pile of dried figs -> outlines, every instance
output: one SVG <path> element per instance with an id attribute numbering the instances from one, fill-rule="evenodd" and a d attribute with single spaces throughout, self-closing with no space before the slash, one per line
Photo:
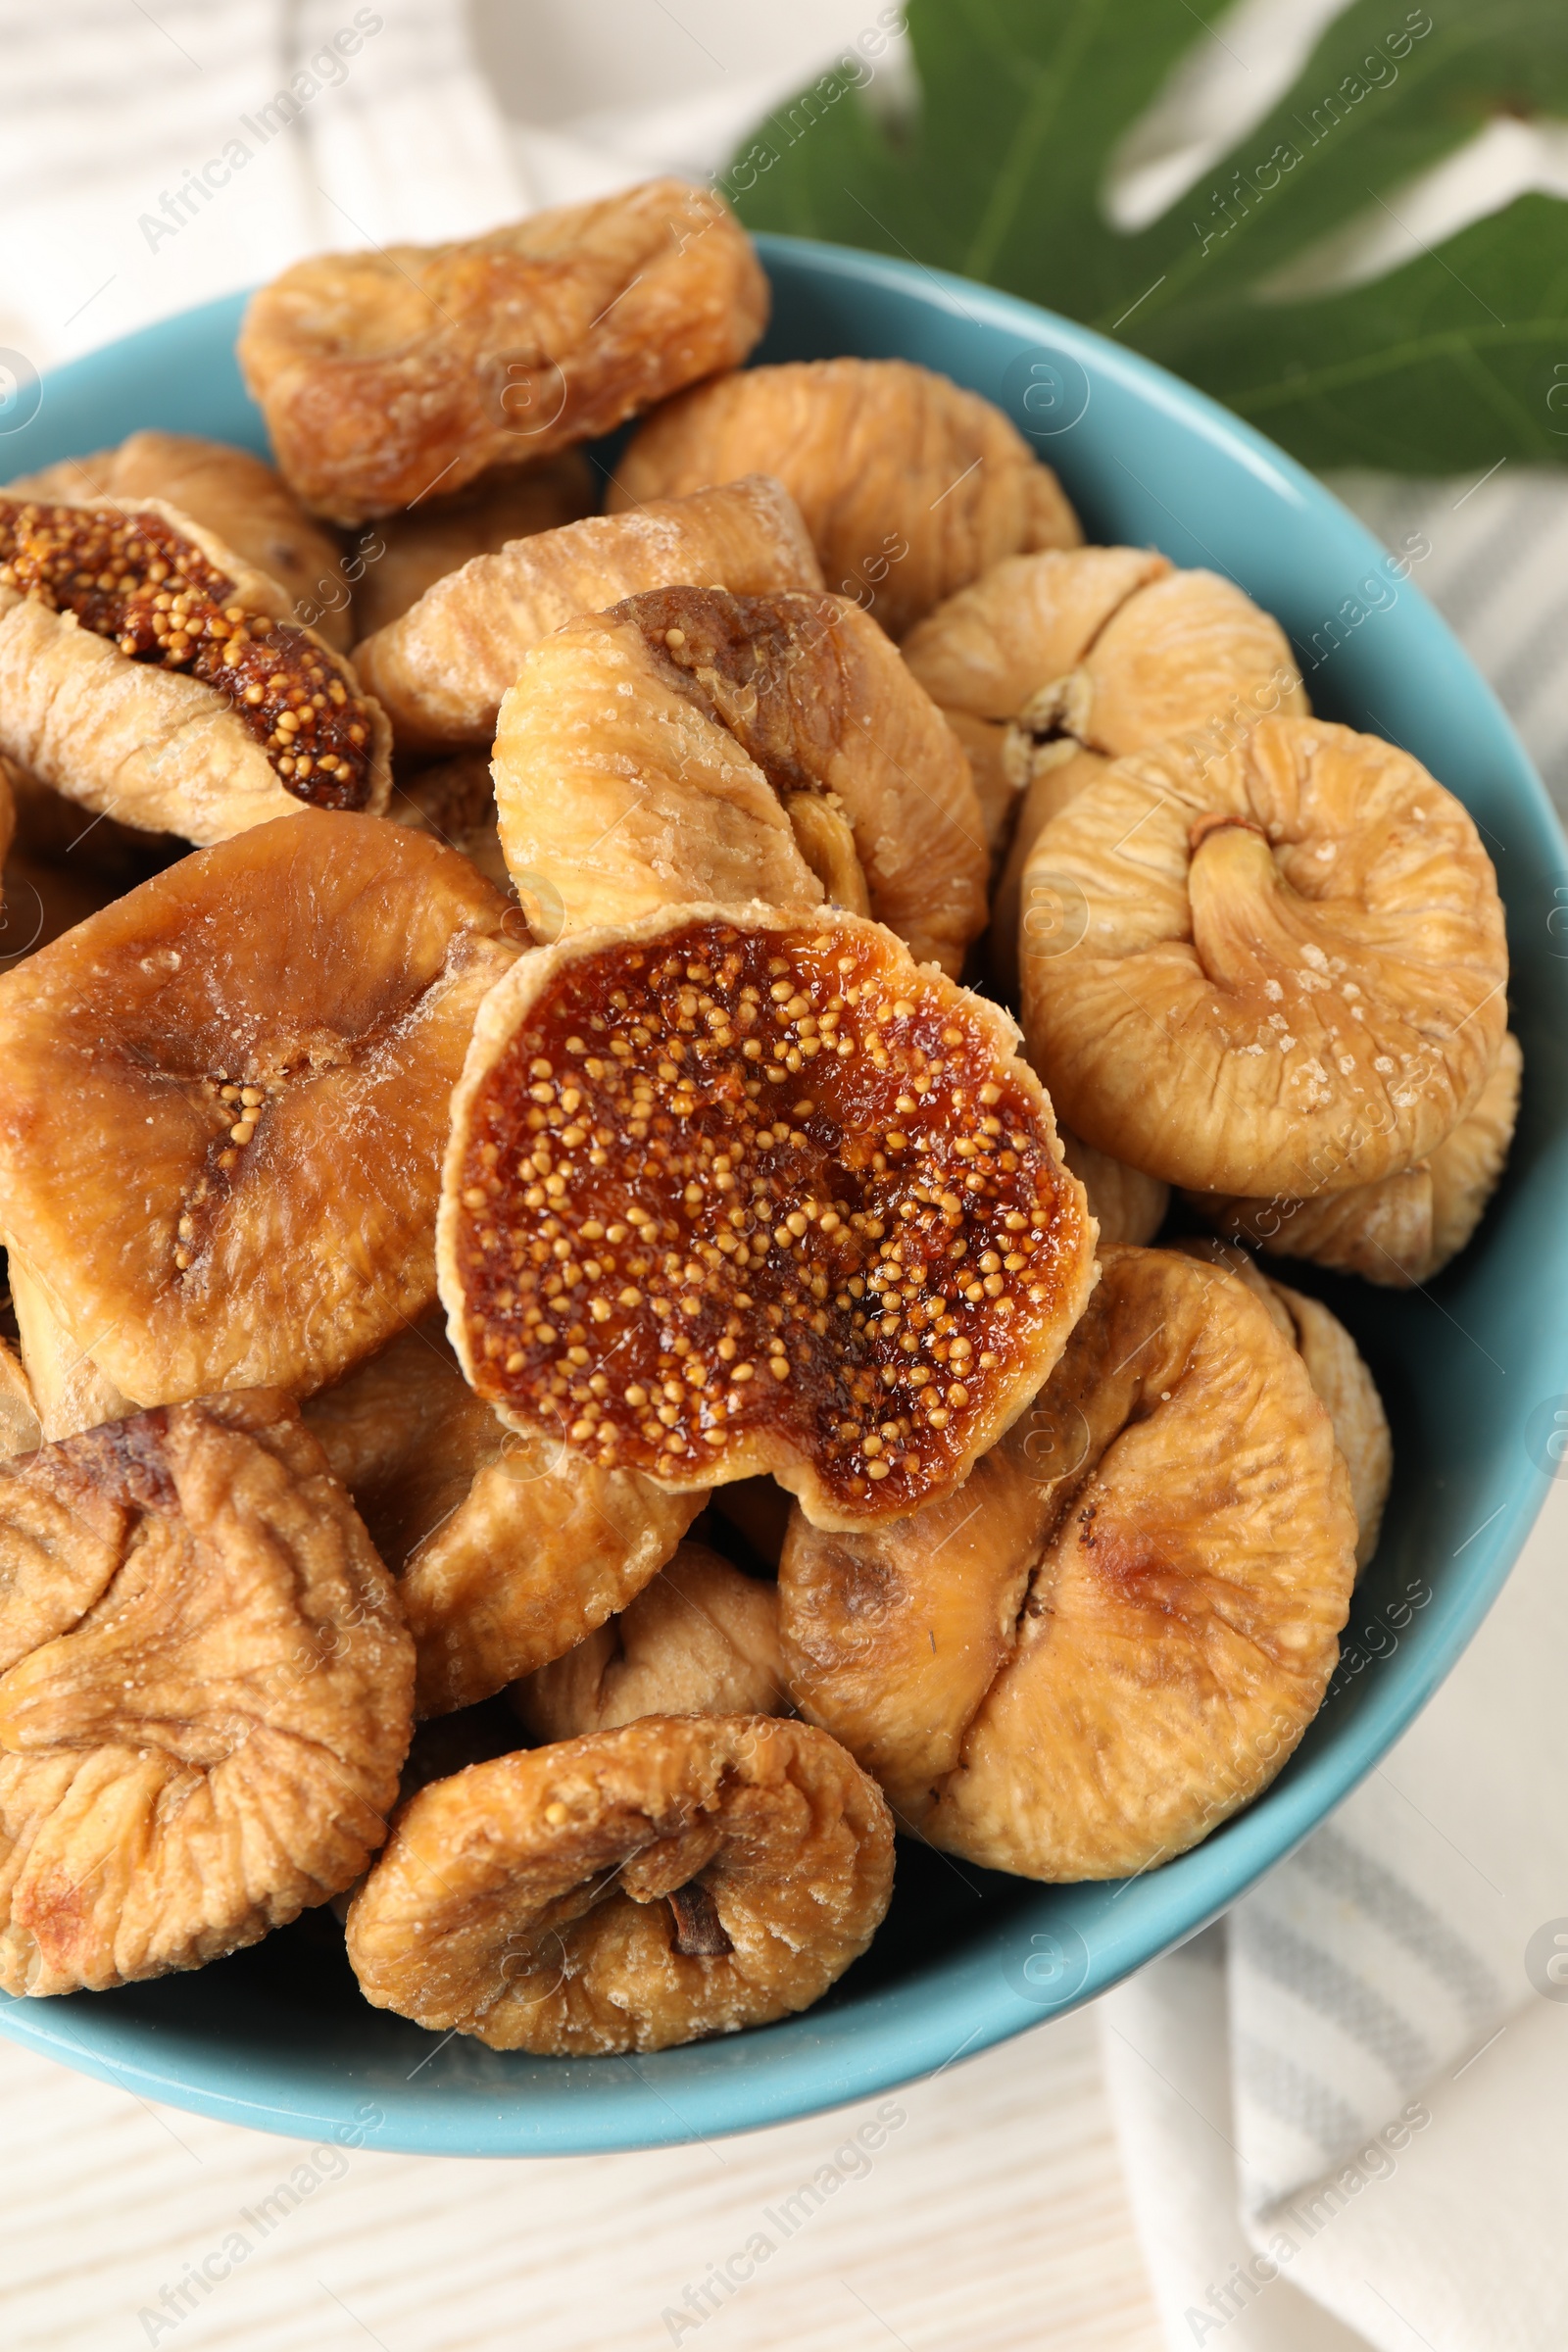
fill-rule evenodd
<path id="1" fill-rule="evenodd" d="M 0 794 L 10 951 L 0 977 L 0 1212 L 11 1314 L 0 1370 L 0 1986 L 42 1995 L 195 1967 L 331 1905 L 366 1998 L 433 2029 L 548 2055 L 654 2049 L 804 2010 L 866 1948 L 891 1899 L 895 1831 L 1040 1882 L 1121 1878 L 1182 1853 L 1268 1785 L 1320 1706 L 1391 1478 L 1389 1426 L 1369 1370 L 1335 1315 L 1259 1265 L 1288 1256 L 1397 1286 L 1425 1282 L 1470 1239 L 1507 1153 L 1521 1078 L 1494 872 L 1466 809 L 1404 752 L 1312 715 L 1284 632 L 1231 582 L 1140 549 L 1089 547 L 1057 479 L 987 399 L 903 360 L 745 368 L 769 309 L 754 249 L 716 198 L 662 180 L 460 245 L 312 260 L 253 299 L 238 349 L 276 459 L 151 430 L 0 491 Z M 586 444 L 641 417 L 613 471 Z"/>

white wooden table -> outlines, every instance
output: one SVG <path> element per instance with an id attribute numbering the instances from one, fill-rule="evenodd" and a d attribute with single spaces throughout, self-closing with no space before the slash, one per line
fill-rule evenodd
<path id="1" fill-rule="evenodd" d="M 0 2228 L 4 2236 L 3 2343 L 22 2352 L 119 2352 L 152 2344 L 191 2352 L 652 2352 L 674 2343 L 719 2352 L 810 2346 L 813 2352 L 1161 2352 L 1121 2181 L 1089 2014 L 1048 2025 L 883 2101 L 739 2138 L 663 2152 L 552 2160 L 442 2160 L 316 2147 L 149 2106 L 0 2039 Z M 693 2305 L 687 2297 L 760 2231 L 775 2242 L 749 2281 Z M 871 2158 L 833 2160 L 856 2127 L 881 2110 L 888 2136 Z M 795 2194 L 826 2165 L 841 2181 L 818 2208 Z"/>

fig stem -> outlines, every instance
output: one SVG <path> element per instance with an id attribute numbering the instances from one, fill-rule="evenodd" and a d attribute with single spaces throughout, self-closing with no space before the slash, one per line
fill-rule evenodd
<path id="1" fill-rule="evenodd" d="M 719 1918 L 710 1893 L 701 1881 L 693 1880 L 667 1896 L 674 1923 L 673 1949 L 687 1956 L 723 1956 L 733 1951 L 733 1944 Z"/>
<path id="2" fill-rule="evenodd" d="M 1212 834 L 1223 829 L 1237 829 L 1250 831 L 1266 841 L 1267 837 L 1263 827 L 1251 819 L 1230 814 L 1208 812 L 1196 819 L 1189 831 L 1189 856 L 1195 856 L 1204 841 Z"/>

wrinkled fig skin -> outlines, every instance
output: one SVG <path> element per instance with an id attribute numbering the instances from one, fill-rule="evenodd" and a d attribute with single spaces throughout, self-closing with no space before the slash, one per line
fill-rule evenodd
<path id="1" fill-rule="evenodd" d="M 768 314 L 768 285 L 750 242 L 719 198 L 679 180 L 653 180 L 594 204 L 559 207 L 463 243 L 319 256 L 295 264 L 252 300 L 236 347 L 247 387 L 263 409 L 281 471 L 307 509 L 349 525 L 414 506 L 439 485 L 451 496 L 491 466 L 522 466 L 598 435 L 693 381 L 740 363 L 760 335 Z"/>
<path id="2" fill-rule="evenodd" d="M 568 525 L 594 513 L 600 480 L 582 452 L 567 448 L 536 465 L 488 471 L 452 497 L 436 494 L 402 514 L 387 515 L 362 532 L 349 564 L 354 575 L 353 632 L 366 641 L 405 614 L 434 585 L 479 557 L 495 554 L 508 545 Z"/>
<path id="3" fill-rule="evenodd" d="M 1303 1197 L 1372 1182 L 1421 1159 L 1472 1107 L 1496 1062 L 1505 1029 L 1506 942 L 1494 870 L 1469 814 L 1413 759 L 1377 739 L 1316 719 L 1267 718 L 1236 749 L 1214 753 L 1198 738 L 1121 760 L 1043 830 L 1030 860 L 1024 894 L 1050 894 L 1058 915 L 1048 937 L 1021 927 L 1023 1021 L 1031 1057 L 1063 1120 L 1096 1148 L 1167 1182 L 1209 1192 Z"/>
<path id="4" fill-rule="evenodd" d="M 347 653 L 353 637 L 341 551 L 333 536 L 307 515 L 277 472 L 252 452 L 202 437 L 143 429 L 133 433 L 117 448 L 68 459 L 5 485 L 7 495 L 68 501 L 164 501 L 182 512 L 284 588 L 293 602 L 294 617 L 317 628 L 333 650 Z"/>
<path id="5" fill-rule="evenodd" d="M 438 1229 L 440 1292 L 465 1374 L 512 1425 L 604 1469 L 637 1470 L 676 1494 L 770 1472 L 821 1525 L 898 1517 L 961 1478 L 1034 1393 L 1056 1358 L 1094 1280 L 1094 1225 L 1061 1156 L 1048 1098 L 1016 1053 L 1017 1031 L 1005 1012 L 912 961 L 888 930 L 850 915 L 697 906 L 559 943 L 523 959 L 482 1005 L 453 1109 Z"/>
<path id="6" fill-rule="evenodd" d="M 560 899 L 566 932 L 632 920 L 659 907 L 694 902 L 809 907 L 826 902 L 885 922 L 921 961 L 936 961 L 955 979 L 986 919 L 986 856 L 978 808 L 961 749 L 880 630 L 847 600 L 823 596 L 738 597 L 700 587 L 653 590 L 560 629 L 528 657 L 502 706 L 493 762 L 503 849 L 514 875 L 539 877 Z"/>
<path id="7" fill-rule="evenodd" d="M 620 1612 L 566 1654 L 514 1687 L 509 1696 L 530 1738 L 545 1742 L 611 1729 L 642 1717 L 788 1713 L 779 1648 L 777 1588 L 744 1575 L 703 1544 L 683 1542 L 666 1567 Z"/>
<path id="8" fill-rule="evenodd" d="M 1021 878 L 1039 832 L 1116 758 L 1202 728 L 1218 750 L 1269 713 L 1305 715 L 1309 708 L 1284 631 L 1232 582 L 1203 570 L 1179 571 L 1150 550 L 1084 548 L 1010 558 L 938 608 L 905 640 L 904 657 L 964 741 L 985 811 L 994 858 L 1005 861 L 993 906 L 988 950 L 992 978 L 1006 1001 L 1016 1002 Z"/>
<path id="9" fill-rule="evenodd" d="M 389 712 L 400 749 L 418 751 L 460 745 L 491 749 L 501 704 L 534 646 L 577 615 L 599 612 L 630 596 L 676 583 L 723 586 L 739 596 L 821 591 L 821 573 L 798 510 L 781 484 L 760 473 L 685 498 L 653 503 L 631 514 L 587 518 L 475 558 L 431 586 L 406 613 L 358 646 L 355 664 Z"/>
<path id="10" fill-rule="evenodd" d="M 1409 1288 L 1431 1281 L 1469 1243 L 1500 1179 L 1514 1134 L 1522 1072 L 1522 1053 L 1512 1033 L 1504 1037 L 1498 1059 L 1471 1109 L 1416 1165 L 1371 1184 L 1311 1199 L 1239 1199 L 1188 1193 L 1187 1203 L 1227 1234 L 1272 1255 L 1306 1260 L 1364 1279 L 1381 1287 Z"/>
<path id="11" fill-rule="evenodd" d="M 836 359 L 753 368 L 694 387 L 643 423 L 617 467 L 607 502 L 611 512 L 688 493 L 760 468 L 777 476 L 795 497 L 816 548 L 828 589 L 856 600 L 896 640 L 945 597 L 1019 551 L 1077 546 L 1083 533 L 1058 481 L 999 409 L 946 377 L 901 360 Z"/>
<path id="12" fill-rule="evenodd" d="M 764 2024 L 809 2007 L 868 1945 L 890 1900 L 893 1872 L 892 1823 L 877 1788 L 824 1733 L 767 1716 L 656 1718 L 480 1764 L 421 1790 L 399 1813 L 387 1847 L 348 1913 L 347 1949 L 366 1998 L 437 2032 L 465 2032 L 496 2048 L 565 2057 L 653 2050 Z"/>
<path id="13" fill-rule="evenodd" d="M 456 854 L 381 819 L 305 811 L 180 861 L 0 979 L 0 1212 L 7 1242 L 48 1287 L 50 1310 L 105 1376 L 139 1405 L 264 1383 L 306 1393 L 344 1373 L 433 1303 L 433 1224 L 447 1107 L 481 998 L 514 960 L 506 903 Z"/>
<path id="14" fill-rule="evenodd" d="M 1269 1308 L 1279 1328 L 1300 1354 L 1314 1389 L 1330 1413 L 1337 1444 L 1347 1464 L 1358 1530 L 1356 1556 L 1358 1570 L 1366 1568 L 1374 1555 L 1393 1472 L 1392 1437 L 1381 1397 L 1368 1368 L 1346 1326 L 1322 1303 L 1262 1275 L 1248 1251 L 1229 1243 L 1188 1237 L 1172 1245 L 1185 1253 L 1220 1267 L 1242 1279 Z"/>
<path id="15" fill-rule="evenodd" d="M 1101 1281 L 1042 1395 L 959 1490 L 898 1524 L 852 1537 L 819 1533 L 797 1516 L 780 1567 L 780 1623 L 787 1681 L 804 1716 L 832 1730 L 881 1783 L 902 1825 L 977 1863 L 1051 1882 L 1112 1878 L 1143 1871 L 1186 1850 L 1268 1785 L 1315 1713 L 1331 1676 L 1353 1579 L 1355 1524 L 1345 1464 L 1300 1358 L 1263 1304 L 1236 1277 L 1170 1252 L 1113 1249 L 1102 1253 Z"/>
<path id="16" fill-rule="evenodd" d="M 386 1575 L 361 1523 L 286 1396 L 257 1390 L 157 1409 L 0 1465 L 0 1978 L 9 1994 L 99 1989 L 203 1964 L 251 1942 L 355 1882 L 384 1836 L 410 1733 L 413 1655 Z"/>
<path id="17" fill-rule="evenodd" d="M 399 1337 L 345 1382 L 310 1400 L 305 1416 L 394 1575 L 417 1655 L 416 1709 L 422 1718 L 468 1707 L 567 1651 L 632 1599 L 668 1559 L 705 1496 L 670 1496 L 637 1474 L 604 1470 L 569 1457 L 558 1441 L 519 1438 L 465 1383 L 438 1315 Z"/>

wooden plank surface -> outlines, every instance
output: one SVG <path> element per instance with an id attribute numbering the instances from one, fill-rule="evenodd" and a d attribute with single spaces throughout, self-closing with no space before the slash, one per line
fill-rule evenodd
<path id="1" fill-rule="evenodd" d="M 5 2344 L 71 2352 L 174 2345 L 182 2352 L 655 2352 L 673 2343 L 713 2352 L 873 2352 L 902 2344 L 907 2352 L 1161 2352 L 1112 2140 L 1091 2016 L 1060 2020 L 882 2101 L 735 2139 L 659 2153 L 518 2162 L 440 2160 L 314 2147 L 150 2106 L 0 2040 Z M 738 2282 L 702 2289 L 728 2263 Z"/>

